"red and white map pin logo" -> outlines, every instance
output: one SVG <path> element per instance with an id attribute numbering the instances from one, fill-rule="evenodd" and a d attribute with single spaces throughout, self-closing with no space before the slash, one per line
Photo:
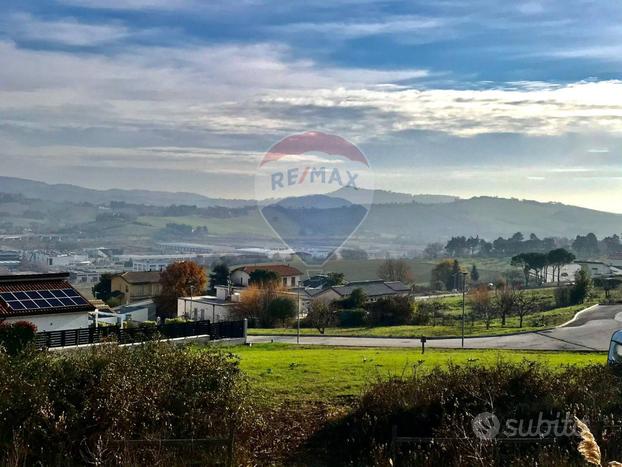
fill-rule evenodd
<path id="1" fill-rule="evenodd" d="M 322 265 L 353 235 L 365 219 L 373 203 L 374 179 L 368 160 L 358 147 L 339 136 L 316 132 L 307 132 L 300 134 L 288 136 L 271 147 L 259 164 L 255 179 L 255 192 L 261 214 L 277 236 L 307 264 Z"/>

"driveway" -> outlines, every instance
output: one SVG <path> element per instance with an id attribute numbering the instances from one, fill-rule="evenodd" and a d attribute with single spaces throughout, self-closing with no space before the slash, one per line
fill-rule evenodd
<path id="1" fill-rule="evenodd" d="M 604 351 L 608 350 L 610 338 L 614 331 L 622 329 L 622 305 L 598 306 L 590 308 L 577 314 L 573 320 L 555 329 L 496 337 L 465 337 L 465 348 L 478 349 L 552 350 L 595 351 Z M 309 336 L 300 336 L 300 344 L 311 345 L 351 346 L 364 347 L 420 347 L 421 343 L 419 338 L 389 338 Z M 428 338 L 426 347 L 443 348 L 461 348 L 461 338 L 439 339 Z M 290 343 L 296 343 L 296 336 L 249 336 L 247 341 L 255 343 L 277 342 Z"/>

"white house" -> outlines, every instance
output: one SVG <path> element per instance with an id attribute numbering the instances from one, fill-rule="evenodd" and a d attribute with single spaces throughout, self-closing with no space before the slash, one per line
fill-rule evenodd
<path id="1" fill-rule="evenodd" d="M 581 265 L 576 263 L 570 263 L 562 266 L 559 274 L 559 278 L 560 282 L 570 282 L 574 281 L 576 273 L 581 269 Z M 558 279 L 557 269 L 554 272 L 552 267 L 548 267 L 545 279 L 545 283 L 556 283 Z"/>
<path id="2" fill-rule="evenodd" d="M 33 323 L 39 332 L 83 328 L 89 327 L 89 312 L 95 311 L 95 307 L 70 285 L 68 273 L 57 273 L 55 274 L 37 274 L 0 276 L 0 321 L 6 322 L 25 321 Z"/>
<path id="3" fill-rule="evenodd" d="M 576 261 L 574 262 L 583 269 L 593 278 L 597 278 L 607 276 L 618 276 L 622 275 L 622 269 L 605 263 L 601 261 Z"/>
<path id="4" fill-rule="evenodd" d="M 209 320 L 212 322 L 229 321 L 234 319 L 233 308 L 235 305 L 235 298 L 229 300 L 208 295 L 203 296 L 187 297 L 178 298 L 177 305 L 177 316 L 184 317 L 197 321 Z"/>
<path id="5" fill-rule="evenodd" d="M 244 266 L 233 269 L 231 273 L 231 280 L 233 285 L 238 286 L 245 287 L 249 285 L 250 277 L 253 272 L 258 270 L 262 270 L 275 273 L 279 276 L 283 286 L 287 288 L 292 288 L 299 287 L 302 281 L 303 273 L 296 268 L 288 265 L 280 264 L 256 264 L 258 265 Z"/>

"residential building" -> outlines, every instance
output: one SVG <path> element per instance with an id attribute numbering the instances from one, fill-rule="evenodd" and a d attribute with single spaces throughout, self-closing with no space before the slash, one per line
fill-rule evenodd
<path id="1" fill-rule="evenodd" d="M 194 320 L 209 320 L 212 322 L 226 321 L 234 319 L 235 294 L 231 300 L 219 298 L 217 296 L 203 295 L 205 296 L 187 297 L 182 297 L 178 299 L 177 312 L 178 316 Z"/>
<path id="2" fill-rule="evenodd" d="M 575 263 L 588 273 L 592 278 L 596 278 L 610 276 L 618 276 L 622 275 L 622 269 L 605 263 L 601 261 L 575 261 Z"/>
<path id="3" fill-rule="evenodd" d="M 258 265 L 247 266 L 243 266 L 236 268 L 231 271 L 231 280 L 233 285 L 238 286 L 245 287 L 249 285 L 250 277 L 253 272 L 257 270 L 262 270 L 276 273 L 279 276 L 283 286 L 287 288 L 292 288 L 299 287 L 302 281 L 303 273 L 296 268 L 288 265 L 280 264 L 256 264 Z"/>
<path id="4" fill-rule="evenodd" d="M 368 280 L 370 281 L 360 281 L 350 282 L 345 285 L 335 286 L 329 287 L 319 291 L 315 290 L 309 290 L 306 297 L 303 299 L 308 300 L 318 299 L 327 302 L 344 299 L 350 296 L 355 289 L 360 289 L 366 294 L 368 304 L 374 302 L 380 299 L 402 296 L 409 296 L 411 292 L 410 287 L 399 281 Z"/>
<path id="5" fill-rule="evenodd" d="M 89 327 L 89 314 L 97 309 L 68 283 L 69 273 L 48 274 L 12 275 L 0 276 L 0 322 L 28 321 L 34 324 L 39 332 L 83 328 Z"/>
<path id="6" fill-rule="evenodd" d="M 559 281 L 563 283 L 568 282 L 574 281 L 576 273 L 581 269 L 581 265 L 577 263 L 573 263 L 562 266 L 559 272 Z M 556 283 L 558 279 L 557 269 L 553 270 L 553 268 L 549 266 L 546 273 L 545 280 L 546 283 Z"/>
<path id="7" fill-rule="evenodd" d="M 161 291 L 160 278 L 161 273 L 156 271 L 146 272 L 135 272 L 131 271 L 118 274 L 113 276 L 111 282 L 111 289 L 112 293 L 121 296 L 123 304 L 128 304 L 138 301 L 150 299 L 160 294 Z"/>

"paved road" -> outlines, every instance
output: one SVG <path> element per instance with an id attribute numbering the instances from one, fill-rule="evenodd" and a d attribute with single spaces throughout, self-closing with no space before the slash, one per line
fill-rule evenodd
<path id="1" fill-rule="evenodd" d="M 578 314 L 574 320 L 560 327 L 551 330 L 496 337 L 474 337 L 465 339 L 465 348 L 483 348 L 529 350 L 563 350 L 606 351 L 609 346 L 609 340 L 614 331 L 622 329 L 622 305 L 596 306 Z M 301 344 L 370 347 L 421 347 L 420 339 L 394 338 L 337 337 L 322 337 L 302 336 L 300 340 Z M 272 342 L 296 343 L 296 336 L 249 336 L 249 342 L 259 343 Z M 459 337 L 449 339 L 428 339 L 426 347 L 449 348 L 458 348 L 462 345 Z"/>

